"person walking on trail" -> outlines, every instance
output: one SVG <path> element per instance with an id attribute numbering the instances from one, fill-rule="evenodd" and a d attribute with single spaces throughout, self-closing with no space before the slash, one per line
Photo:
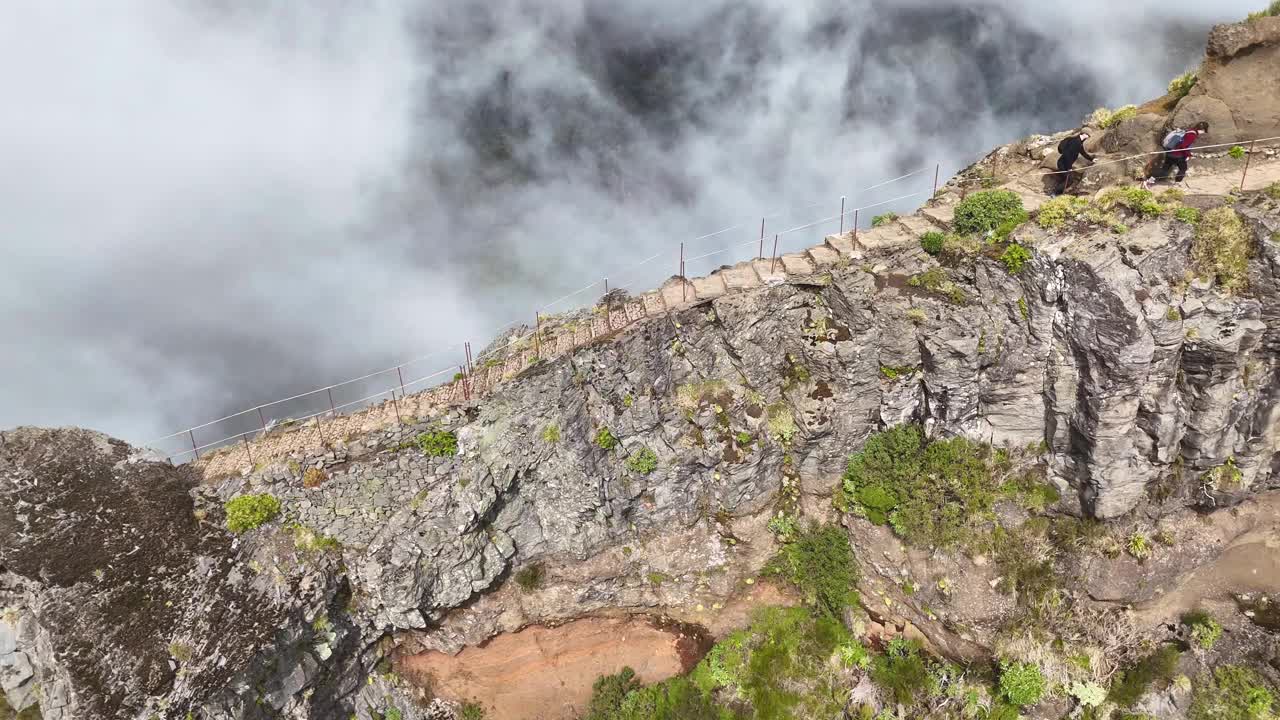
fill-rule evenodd
<path id="1" fill-rule="evenodd" d="M 1190 148 L 1203 136 L 1207 134 L 1209 126 L 1207 122 L 1201 121 L 1188 130 L 1174 130 L 1167 134 L 1162 143 L 1164 151 L 1163 160 L 1159 168 L 1152 173 L 1144 183 L 1145 187 L 1150 188 L 1159 180 L 1166 179 L 1172 169 L 1176 167 L 1178 171 L 1174 182 L 1179 183 L 1183 182 L 1188 171 L 1188 160 L 1191 156 Z"/>
<path id="2" fill-rule="evenodd" d="M 1058 172 L 1055 176 L 1055 190 L 1051 195 L 1065 194 L 1071 184 L 1074 174 L 1072 169 L 1078 157 L 1082 156 L 1093 164 L 1094 158 L 1085 149 L 1085 143 L 1090 136 L 1086 131 L 1067 136 L 1056 146 L 1060 156 L 1057 163 Z"/>

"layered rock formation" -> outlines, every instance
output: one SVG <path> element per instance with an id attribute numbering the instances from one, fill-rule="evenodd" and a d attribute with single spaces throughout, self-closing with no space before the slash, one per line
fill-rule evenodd
<path id="1" fill-rule="evenodd" d="M 553 361 L 536 364 L 486 398 L 218 480 L 138 454 L 120 442 L 87 431 L 21 429 L 0 434 L 0 674 L 11 707 L 38 705 L 45 718 L 373 718 L 395 709 L 405 719 L 452 715 L 448 704 L 423 705 L 381 663 L 392 651 L 457 650 L 506 631 L 593 614 L 653 610 L 691 623 L 750 581 L 776 547 L 766 525 L 774 515 L 833 517 L 829 496 L 851 453 L 884 426 L 916 421 L 934 436 L 958 435 L 1039 456 L 1060 494 L 1055 513 L 1105 519 L 1168 516 L 1185 525 L 1194 511 L 1212 512 L 1214 531 L 1188 538 L 1177 562 L 1133 568 L 1122 582 L 1115 565 L 1086 564 L 1087 596 L 1100 603 L 1152 602 L 1241 538 L 1271 537 L 1273 502 L 1251 499 L 1280 482 L 1280 198 L 1256 191 L 1233 203 L 1250 235 L 1246 290 L 1231 291 L 1190 269 L 1194 226 L 1175 217 L 1127 218 L 1127 233 L 1084 224 L 1053 232 L 1028 223 L 1013 232 L 1034 254 L 1018 273 L 982 251 L 940 262 L 922 251 L 920 233 L 950 230 L 955 205 L 977 174 L 998 183 L 1035 170 L 1036 159 L 1026 144 L 1004 148 L 947 186 L 920 215 L 837 238 L 795 259 L 779 284 L 757 282 L 698 301 Z M 847 518 L 871 584 L 903 572 L 966 574 L 973 580 L 965 633 L 933 625 L 920 602 L 898 597 L 904 618 L 954 657 L 990 653 L 990 630 L 1009 609 L 979 565 L 940 553 L 911 556 L 884 529 Z M 225 530 L 224 502 L 251 492 L 278 498 L 282 516 L 238 536 Z M 1221 73 L 1199 87 L 1206 94 L 1226 85 L 1230 68 L 1277 45 L 1217 29 Z M 433 432 L 456 438 L 457 452 L 423 452 L 415 441 Z M 1248 500 L 1250 522 L 1229 523 L 1226 507 Z M 523 593 L 509 580 L 535 566 L 539 581 Z M 1203 209 L 1224 203 L 1220 193 L 1184 199 Z M 1008 181 L 1034 207 L 1030 188 Z M 1254 132 L 1268 122 L 1236 120 Z"/>

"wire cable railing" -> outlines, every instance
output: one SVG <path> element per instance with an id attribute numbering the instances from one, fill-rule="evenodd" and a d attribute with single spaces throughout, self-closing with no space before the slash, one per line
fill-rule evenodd
<path id="1" fill-rule="evenodd" d="M 145 446 L 153 447 L 185 436 L 188 447 L 168 453 L 169 459 L 185 458 L 198 459 L 203 452 L 243 441 L 249 453 L 249 436 L 263 434 L 283 422 L 291 426 L 316 420 L 317 432 L 322 435 L 322 416 L 337 417 L 342 411 L 367 407 L 379 400 L 394 404 L 411 394 L 446 385 L 436 379 L 451 375 L 449 383 L 460 378 L 465 384 L 477 365 L 542 332 L 542 319 L 550 311 L 597 287 L 605 290 L 632 288 L 647 281 L 640 271 L 672 252 L 670 246 L 632 264 L 611 270 L 608 274 L 535 309 L 532 328 L 527 317 L 509 322 L 490 333 L 496 337 L 515 328 L 524 328 L 502 343 L 494 342 L 489 350 L 472 357 L 470 342 L 456 342 L 442 349 L 407 360 L 391 367 L 251 407 L 150 441 Z M 840 214 L 826 216 L 773 232 L 773 257 L 778 257 L 778 244 L 782 238 L 829 224 L 836 224 L 841 231 L 859 228 L 861 212 L 936 194 L 941 164 L 935 164 L 931 187 L 851 208 L 845 208 L 846 199 L 899 183 L 927 172 L 926 167 L 855 190 L 840 198 Z M 673 275 L 686 280 L 686 265 L 756 246 L 753 258 L 763 258 L 768 220 L 806 211 L 832 201 L 823 200 L 760 215 L 758 236 L 685 257 L 685 246 L 756 226 L 755 220 L 741 222 L 679 243 L 679 271 Z M 334 391 L 395 373 L 388 387 L 352 400 L 336 403 L 333 396 Z M 236 432 L 223 432 L 218 440 L 197 443 L 196 432 L 244 418 L 257 419 L 256 424 Z M 287 415 L 277 417 L 273 409 L 295 401 L 314 401 L 320 397 L 328 400 L 321 410 L 297 416 Z M 404 372 L 408 367 L 450 354 L 454 356 L 446 367 L 433 369 L 418 377 L 405 381 Z M 1110 165 L 1168 152 L 1161 149 L 1095 163 L 1087 167 Z M 1243 145 L 1238 141 L 1191 148 L 1198 151 Z M 1280 142 L 1280 136 L 1250 141 L 1250 155 L 1258 143 Z M 1069 171 L 1052 171 L 1039 174 L 1046 177 Z M 657 278 L 648 278 L 651 287 L 662 282 Z"/>

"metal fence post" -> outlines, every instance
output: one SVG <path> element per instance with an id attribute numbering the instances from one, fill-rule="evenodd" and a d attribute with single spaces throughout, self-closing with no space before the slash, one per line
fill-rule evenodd
<path id="1" fill-rule="evenodd" d="M 405 395 L 404 383 L 400 365 L 396 368 L 400 387 L 402 397 Z"/>
<path id="2" fill-rule="evenodd" d="M 459 366 L 464 394 L 464 400 L 469 401 L 470 397 L 467 374 L 464 366 Z"/>
<path id="3" fill-rule="evenodd" d="M 401 416 L 395 394 L 394 387 L 390 392 L 393 405 L 395 410 L 397 423 L 400 424 L 402 423 Z"/>
<path id="4" fill-rule="evenodd" d="M 331 410 L 331 417 L 336 415 L 336 410 L 332 396 L 331 387 L 326 389 L 327 395 Z"/>
<path id="5" fill-rule="evenodd" d="M 535 334 L 534 332 L 535 357 L 541 358 L 540 345 L 540 312 L 536 312 L 535 317 Z"/>
<path id="6" fill-rule="evenodd" d="M 765 224 L 766 218 L 762 218 L 759 242 L 759 248 L 757 257 L 761 259 L 763 258 L 763 242 L 765 235 Z"/>
<path id="7" fill-rule="evenodd" d="M 777 255 L 778 235 L 779 234 L 775 234 L 773 245 L 773 250 L 771 262 L 771 268 L 770 272 L 771 274 L 775 271 Z"/>
<path id="8" fill-rule="evenodd" d="M 935 174 L 933 184 L 933 195 L 936 195 L 937 193 L 938 184 L 940 171 L 940 163 L 935 164 Z"/>
<path id="9" fill-rule="evenodd" d="M 843 235 L 843 228 L 845 213 L 845 209 L 846 197 L 842 195 L 841 199 L 840 224 L 839 235 Z"/>
<path id="10" fill-rule="evenodd" d="M 199 452 L 194 436 L 193 429 L 188 431 L 196 461 L 199 459 Z"/>
<path id="11" fill-rule="evenodd" d="M 1256 139 L 1251 143 L 1249 152 L 1246 156 L 1246 161 L 1242 175 L 1240 186 L 1240 192 L 1243 193 L 1245 186 L 1245 181 L 1251 158 L 1256 144 Z"/>
<path id="12" fill-rule="evenodd" d="M 266 424 L 263 415 L 261 406 L 256 408 L 260 420 L 261 428 L 265 433 L 266 428 Z"/>
<path id="13" fill-rule="evenodd" d="M 608 279 L 606 276 L 604 279 L 604 288 L 606 296 L 609 292 Z"/>
<path id="14" fill-rule="evenodd" d="M 242 438 L 248 459 L 248 461 L 252 466 L 253 461 L 249 443 L 247 439 L 247 433 L 242 434 Z"/>
<path id="15" fill-rule="evenodd" d="M 684 247 L 684 243 L 680 242 L 679 275 L 682 285 L 682 301 L 687 300 L 687 287 L 685 284 L 685 274 Z"/>
<path id="16" fill-rule="evenodd" d="M 859 209 L 855 209 L 855 214 L 853 222 L 852 235 L 852 240 L 856 243 L 857 239 L 858 221 L 858 217 Z"/>

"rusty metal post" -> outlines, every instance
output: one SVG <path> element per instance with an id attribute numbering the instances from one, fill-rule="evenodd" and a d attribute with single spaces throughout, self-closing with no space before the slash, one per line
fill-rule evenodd
<path id="1" fill-rule="evenodd" d="M 404 396 L 405 394 L 404 383 L 401 370 L 401 366 L 396 367 L 400 387 L 401 395 Z"/>
<path id="2" fill-rule="evenodd" d="M 1250 144 L 1250 149 L 1246 157 L 1246 161 L 1242 175 L 1240 186 L 1240 192 L 1243 193 L 1245 186 L 1245 180 L 1247 176 L 1247 172 L 1254 149 L 1256 145 L 1256 139 Z"/>
<path id="3" fill-rule="evenodd" d="M 463 386 L 464 396 L 464 400 L 469 401 L 470 399 L 470 395 L 467 374 L 464 366 L 459 366 L 460 374 L 462 375 L 461 380 Z"/>
<path id="4" fill-rule="evenodd" d="M 266 429 L 266 424 L 263 415 L 261 406 L 257 407 L 257 413 L 258 413 L 262 430 L 265 431 Z"/>
<path id="5" fill-rule="evenodd" d="M 247 433 L 242 434 L 242 438 L 248 459 L 248 461 L 252 466 L 253 461 L 249 443 L 247 439 Z"/>
<path id="6" fill-rule="evenodd" d="M 331 387 L 326 389 L 327 394 L 331 410 L 331 417 L 336 415 L 336 410 L 332 396 Z"/>
<path id="7" fill-rule="evenodd" d="M 398 405 L 398 401 L 397 401 L 394 388 L 390 392 L 392 400 L 396 415 L 396 419 L 398 424 L 402 423 L 401 416 Z"/>
<path id="8" fill-rule="evenodd" d="M 845 213 L 845 209 L 846 197 L 842 195 L 841 200 L 840 223 L 839 235 L 843 235 L 843 229 Z"/>
<path id="9" fill-rule="evenodd" d="M 855 209 L 855 214 L 853 222 L 852 235 L 852 240 L 856 243 L 857 239 L 858 221 L 858 217 L 859 209 Z"/>
<path id="10" fill-rule="evenodd" d="M 766 218 L 762 218 L 760 235 L 759 242 L 759 248 L 757 258 L 762 259 L 763 257 L 763 242 L 765 235 L 765 224 Z"/>
<path id="11" fill-rule="evenodd" d="M 773 251 L 771 263 L 771 268 L 770 272 L 771 274 L 775 271 L 777 256 L 778 234 L 775 234 L 773 245 Z"/>
<path id="12" fill-rule="evenodd" d="M 469 376 L 474 373 L 474 367 L 472 357 L 470 341 L 466 341 L 464 345 L 466 360 L 466 370 L 465 374 Z"/>
<path id="13" fill-rule="evenodd" d="M 196 461 L 199 459 L 199 455 L 198 448 L 194 436 L 193 430 L 188 431 Z"/>
<path id="14" fill-rule="evenodd" d="M 935 164 L 935 174 L 933 184 L 933 195 L 936 195 L 937 193 L 938 184 L 940 171 L 940 163 Z"/>
<path id="15" fill-rule="evenodd" d="M 682 285 L 682 301 L 687 300 L 687 287 L 685 279 L 684 242 L 681 242 L 680 247 L 679 274 Z"/>

